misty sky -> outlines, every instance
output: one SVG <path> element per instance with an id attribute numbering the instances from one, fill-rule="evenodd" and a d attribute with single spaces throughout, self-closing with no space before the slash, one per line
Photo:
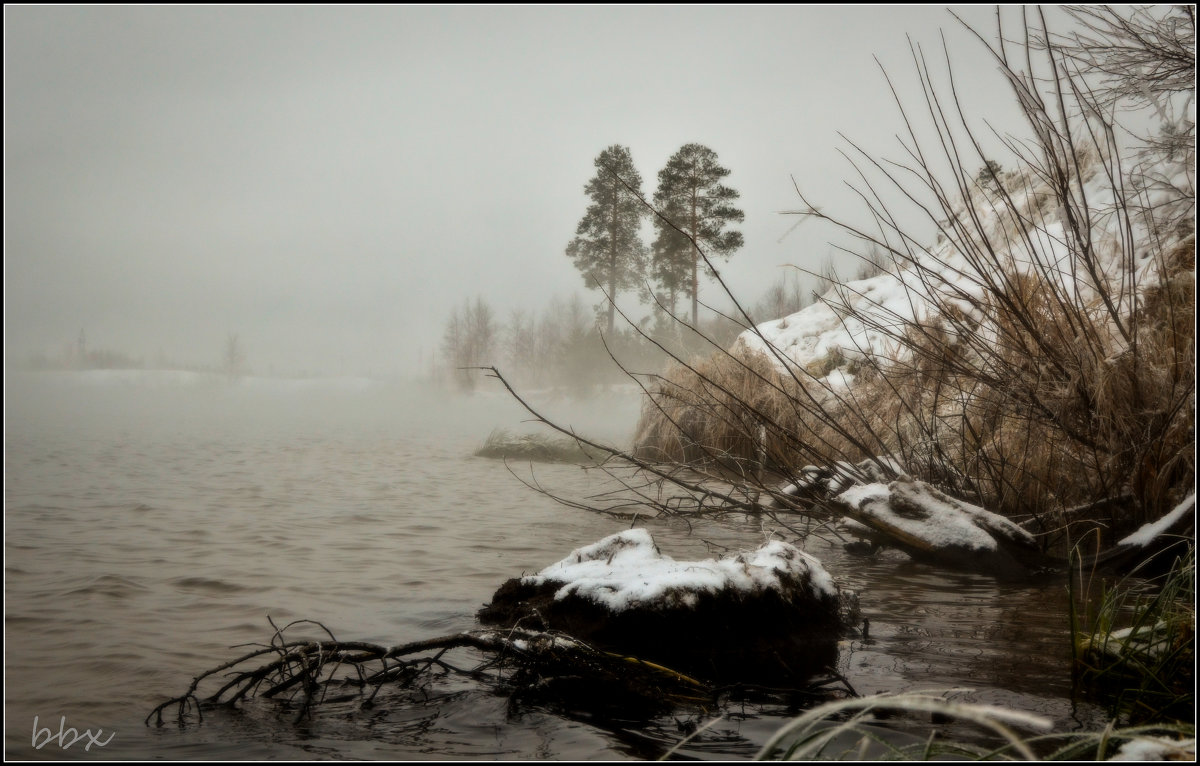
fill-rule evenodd
<path id="1" fill-rule="evenodd" d="M 791 180 L 827 211 L 856 216 L 862 209 L 842 181 L 852 176 L 838 131 L 880 154 L 895 156 L 901 123 L 875 56 L 911 98 L 918 96 L 907 34 L 940 62 L 943 29 L 969 112 L 1006 129 L 1018 128 L 1010 95 L 985 51 L 942 7 L 106 7 L 6 6 L 5 11 L 5 346 L 9 362 L 38 352 L 56 356 L 84 330 L 90 348 L 216 366 L 228 334 L 237 332 L 256 373 L 410 375 L 436 347 L 452 305 L 480 294 L 504 317 L 515 307 L 538 310 L 556 296 L 598 301 L 563 252 L 588 204 L 583 192 L 597 154 L 612 143 L 629 146 L 649 197 L 665 160 L 685 143 L 705 143 L 732 172 L 725 181 L 740 192 L 745 245 L 722 270 L 736 293 L 753 304 L 789 263 L 816 269 L 830 254 L 831 229 L 778 214 L 798 206 Z M 990 39 L 995 29 L 994 9 L 958 9 Z M 700 298 L 729 305 L 706 285 Z"/>

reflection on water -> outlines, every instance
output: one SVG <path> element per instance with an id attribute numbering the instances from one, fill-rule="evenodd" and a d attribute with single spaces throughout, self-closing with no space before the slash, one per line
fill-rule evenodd
<path id="1" fill-rule="evenodd" d="M 304 726 L 284 723 L 254 706 L 217 715 L 188 731 L 147 729 L 141 722 L 153 705 L 181 692 L 197 673 L 235 655 L 231 645 L 268 639 L 268 620 L 318 619 L 342 638 L 393 644 L 475 627 L 473 614 L 505 579 L 555 562 L 572 549 L 629 526 L 623 522 L 561 506 L 524 488 L 503 463 L 469 456 L 494 427 L 518 428 L 525 415 L 504 396 L 446 397 L 407 387 L 352 380 L 300 383 L 250 379 L 233 385 L 199 376 L 45 373 L 10 376 L 7 382 L 5 453 L 6 595 L 6 750 L 9 757 L 168 758 L 647 758 L 659 755 L 684 736 L 671 719 L 638 726 L 533 708 L 513 710 L 505 699 L 469 685 L 447 686 L 438 700 L 359 711 L 353 704 L 323 711 Z M 970 686 L 969 699 L 1039 712 L 1072 726 L 1063 584 L 999 585 L 988 578 L 950 575 L 887 553 L 874 560 L 848 559 L 839 546 L 813 539 L 807 545 L 844 585 L 856 589 L 871 623 L 870 639 L 844 642 L 840 667 L 859 693 Z M 708 558 L 712 546 L 756 548 L 770 531 L 749 517 L 739 523 L 644 522 L 666 553 L 677 558 Z M 588 401 L 546 400 L 547 411 L 607 440 L 622 441 L 636 418 L 637 398 L 607 393 Z M 696 757 L 746 757 L 782 722 L 783 711 L 724 720 L 684 751 Z M 117 733 L 104 748 L 31 748 L 34 715 L 44 722 Z M 576 495 L 592 494 L 596 477 L 574 466 L 544 465 L 535 469 L 539 482 Z"/>

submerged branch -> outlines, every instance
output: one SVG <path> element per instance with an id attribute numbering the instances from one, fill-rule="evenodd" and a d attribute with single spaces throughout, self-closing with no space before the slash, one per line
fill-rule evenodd
<path id="1" fill-rule="evenodd" d="M 719 706 L 719 697 L 729 691 L 659 664 L 628 655 L 608 652 L 560 632 L 520 628 L 466 631 L 388 647 L 374 643 L 338 640 L 320 623 L 304 620 L 276 630 L 269 646 L 262 646 L 197 675 L 184 693 L 157 705 L 146 717 L 145 724 L 163 727 L 173 709 L 177 726 L 189 725 L 193 712 L 199 724 L 206 709 L 231 706 L 254 697 L 301 703 L 297 721 L 311 715 L 312 707 L 323 702 L 337 702 L 364 696 L 362 707 L 372 707 L 382 687 L 410 688 L 430 682 L 435 676 L 460 675 L 515 694 L 538 694 L 555 678 L 577 685 L 581 705 L 599 688 L 609 700 L 614 695 L 654 707 L 694 706 L 706 710 Z M 317 626 L 330 637 L 322 640 L 287 640 L 283 633 L 301 623 Z M 443 659 L 448 652 L 471 648 L 487 655 L 472 667 L 459 667 Z M 840 681 L 848 694 L 854 693 L 837 673 L 813 680 L 810 690 L 828 696 L 830 685 Z M 201 694 L 199 687 L 220 677 L 229 678 L 213 692 Z M 332 689 L 347 688 L 351 694 L 328 695 Z"/>

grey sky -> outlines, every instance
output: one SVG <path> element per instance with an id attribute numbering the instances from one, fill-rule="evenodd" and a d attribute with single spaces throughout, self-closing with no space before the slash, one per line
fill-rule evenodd
<path id="1" fill-rule="evenodd" d="M 92 347 L 215 365 L 228 332 L 238 332 L 255 372 L 391 375 L 409 372 L 435 348 L 451 305 L 480 294 L 504 316 L 514 307 L 541 309 L 551 298 L 576 292 L 595 303 L 563 251 L 587 205 L 583 192 L 598 152 L 615 142 L 630 147 L 648 195 L 665 160 L 685 143 L 700 142 L 716 150 L 741 194 L 746 245 L 722 270 L 737 292 L 753 303 L 789 262 L 815 269 L 829 253 L 830 230 L 807 224 L 785 236 L 796 220 L 777 213 L 797 206 L 791 178 L 827 209 L 855 214 L 859 209 L 841 181 L 851 176 L 837 131 L 891 156 L 901 124 L 874 55 L 911 90 L 914 79 L 906 34 L 941 59 L 939 29 L 945 29 L 958 76 L 968 80 L 968 112 L 1014 127 L 1010 96 L 984 51 L 942 7 L 888 8 L 759 7 L 5 7 L 5 344 L 10 361 L 38 351 L 56 355 L 84 329 Z M 959 11 L 991 37 L 995 11 L 968 7 Z"/>

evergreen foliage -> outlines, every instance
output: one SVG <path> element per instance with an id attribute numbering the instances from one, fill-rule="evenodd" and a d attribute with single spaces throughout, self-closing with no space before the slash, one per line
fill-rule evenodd
<path id="1" fill-rule="evenodd" d="M 646 250 L 639 233 L 642 218 L 647 212 L 640 198 L 641 178 L 634 166 L 629 148 L 613 145 L 602 151 L 594 162 L 598 173 L 584 186 L 591 203 L 577 227 L 576 236 L 566 248 L 566 253 L 581 272 L 588 287 L 604 291 L 608 300 L 607 321 L 608 334 L 614 330 L 614 305 L 619 290 L 637 288 L 645 278 Z"/>
<path id="2" fill-rule="evenodd" d="M 719 164 L 716 153 L 703 145 L 692 143 L 684 146 L 670 158 L 658 175 L 658 187 L 654 197 L 655 206 L 664 218 L 656 222 L 658 233 L 652 248 L 653 258 L 651 274 L 666 294 L 666 305 L 674 312 L 674 302 L 680 293 L 690 296 L 692 304 L 692 325 L 696 326 L 698 318 L 698 301 L 699 245 L 709 257 L 727 257 L 744 244 L 741 232 L 724 229 L 726 224 L 742 222 L 745 214 L 731 204 L 740 196 L 737 191 L 720 183 L 731 172 Z"/>

